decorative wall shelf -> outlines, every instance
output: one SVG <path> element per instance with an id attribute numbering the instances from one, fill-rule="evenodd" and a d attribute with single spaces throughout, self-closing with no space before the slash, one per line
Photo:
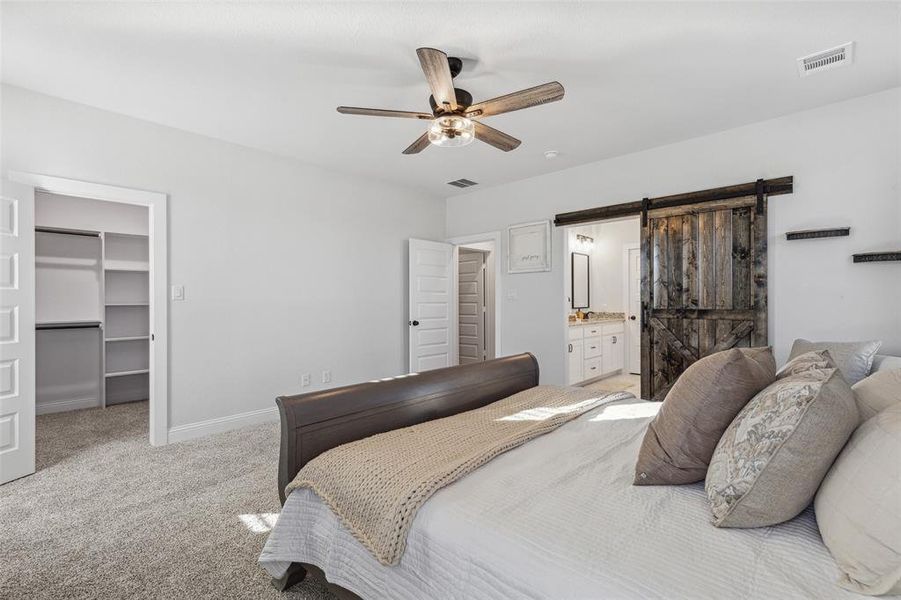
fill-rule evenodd
<path id="1" fill-rule="evenodd" d="M 901 251 L 888 251 L 884 252 L 874 252 L 855 254 L 853 256 L 853 263 L 878 262 L 901 261 Z"/>
<path id="2" fill-rule="evenodd" d="M 787 232 L 786 237 L 787 240 L 798 240 L 824 238 L 849 236 L 850 231 L 850 227 L 844 227 L 840 228 L 795 231 Z"/>

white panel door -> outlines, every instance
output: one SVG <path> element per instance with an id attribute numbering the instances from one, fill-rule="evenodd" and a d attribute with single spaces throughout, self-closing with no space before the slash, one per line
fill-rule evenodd
<path id="1" fill-rule="evenodd" d="M 410 317 L 408 322 L 409 330 L 409 372 L 417 372 L 456 365 L 456 303 L 454 279 L 455 247 L 449 243 L 409 239 L 409 303 Z"/>
<path id="2" fill-rule="evenodd" d="M 34 200 L 34 188 L 3 180 L 0 184 L 0 484 L 31 474 L 35 471 L 35 363 Z"/>
<path id="3" fill-rule="evenodd" d="M 641 271 L 640 267 L 641 253 L 639 248 L 630 248 L 628 252 L 628 299 L 626 329 L 626 334 L 628 338 L 628 372 L 634 374 L 640 374 L 641 362 L 640 358 L 641 350 Z"/>
<path id="4" fill-rule="evenodd" d="M 484 361 L 486 357 L 486 324 L 487 314 L 486 291 L 486 256 L 484 252 L 473 250 L 459 249 L 458 299 L 459 343 L 459 364 L 465 364 Z"/>

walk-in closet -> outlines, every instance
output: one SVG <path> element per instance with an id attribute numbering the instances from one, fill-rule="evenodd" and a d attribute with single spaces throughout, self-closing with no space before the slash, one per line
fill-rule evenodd
<path id="1" fill-rule="evenodd" d="M 35 199 L 36 371 L 36 409 L 39 414 L 149 400 L 149 353 L 149 265 L 148 212 L 145 207 L 38 192 Z"/>

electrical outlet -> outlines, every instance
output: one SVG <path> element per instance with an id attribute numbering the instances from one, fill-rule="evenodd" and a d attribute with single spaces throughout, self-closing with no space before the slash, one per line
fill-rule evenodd
<path id="1" fill-rule="evenodd" d="M 331 381 L 331 374 L 330 370 L 323 370 L 321 380 L 322 378 L 322 383 L 330 383 Z"/>
<path id="2" fill-rule="evenodd" d="M 183 301 L 185 298 L 185 291 L 183 285 L 171 285 L 171 300 L 176 301 Z"/>
<path id="3" fill-rule="evenodd" d="M 307 387 L 311 385 L 311 375 L 308 373 L 304 373 L 301 377 L 301 381 L 302 387 Z"/>

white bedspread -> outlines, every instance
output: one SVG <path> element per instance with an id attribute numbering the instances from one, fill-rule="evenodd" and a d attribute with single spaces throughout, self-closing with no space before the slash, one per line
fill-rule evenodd
<path id="1" fill-rule="evenodd" d="M 596 409 L 553 432 L 505 454 L 434 495 L 418 512 L 409 535 L 405 553 L 397 567 L 382 566 L 349 533 L 308 488 L 291 493 L 259 559 L 271 576 L 279 577 L 290 562 L 313 563 L 323 569 L 329 579 L 367 599 L 414 599 L 605 598 L 716 599 L 863 598 L 836 587 L 837 570 L 819 535 L 811 508 L 793 521 L 774 527 L 749 530 L 716 529 L 712 524 L 703 486 L 632 487 L 634 462 L 646 425 L 659 407 L 657 403 L 629 400 Z"/>

